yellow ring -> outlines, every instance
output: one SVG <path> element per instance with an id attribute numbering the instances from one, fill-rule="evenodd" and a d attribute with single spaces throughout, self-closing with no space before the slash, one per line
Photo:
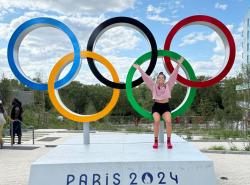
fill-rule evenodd
<path id="1" fill-rule="evenodd" d="M 59 60 L 53 68 L 50 74 L 48 82 L 48 91 L 51 102 L 58 111 L 61 114 L 65 117 L 71 120 L 78 122 L 89 122 L 96 121 L 104 117 L 105 116 L 113 109 L 117 102 L 120 94 L 120 90 L 118 89 L 113 89 L 113 93 L 112 97 L 110 101 L 103 110 L 94 114 L 90 115 L 84 115 L 78 114 L 72 111 L 65 106 L 61 100 L 58 93 L 58 90 L 54 88 L 54 84 L 63 68 L 71 62 L 73 61 L 74 57 L 74 53 L 70 53 Z M 108 60 L 101 56 L 93 52 L 85 51 L 81 51 L 80 55 L 82 59 L 83 58 L 92 58 L 106 66 L 110 72 L 112 76 L 114 82 L 119 83 L 119 78 L 117 73 L 112 65 Z"/>

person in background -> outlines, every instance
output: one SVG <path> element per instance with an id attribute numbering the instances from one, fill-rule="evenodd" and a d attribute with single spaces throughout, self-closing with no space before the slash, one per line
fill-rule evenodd
<path id="1" fill-rule="evenodd" d="M 23 112 L 22 103 L 16 98 L 14 98 L 12 102 L 12 106 L 11 115 L 12 122 L 11 135 L 11 143 L 14 144 L 15 144 L 15 135 L 19 136 L 18 137 L 18 144 L 21 144 L 21 140 L 22 134 L 21 126 L 23 118 L 22 117 Z"/>
<path id="2" fill-rule="evenodd" d="M 4 108 L 3 105 L 3 103 L 1 99 L 0 102 L 0 149 L 4 148 L 3 147 L 4 142 L 3 139 L 3 129 L 5 122 L 6 124 L 6 119 L 8 119 L 8 117 L 7 113 Z"/>

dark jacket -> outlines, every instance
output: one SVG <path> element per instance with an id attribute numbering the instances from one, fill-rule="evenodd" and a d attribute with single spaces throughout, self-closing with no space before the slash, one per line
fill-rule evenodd
<path id="1" fill-rule="evenodd" d="M 16 105 L 12 107 L 11 114 L 11 119 L 16 120 L 18 120 L 22 122 L 23 118 L 22 117 L 23 110 L 21 106 L 20 105 Z"/>

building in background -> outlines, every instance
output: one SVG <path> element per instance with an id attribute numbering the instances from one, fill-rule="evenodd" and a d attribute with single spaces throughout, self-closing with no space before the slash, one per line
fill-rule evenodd
<path id="1" fill-rule="evenodd" d="M 249 9 L 244 18 L 243 23 L 243 29 L 242 34 L 243 40 L 242 44 L 243 50 L 242 56 L 243 60 L 243 65 L 242 72 L 244 80 L 243 84 L 239 85 L 236 86 L 236 89 L 241 96 L 242 97 L 241 101 L 238 102 L 238 105 L 245 109 L 244 113 L 243 118 L 246 123 L 246 125 L 249 125 L 250 121 L 250 9 Z"/>
<path id="2" fill-rule="evenodd" d="M 250 59 L 250 9 L 249 9 L 244 19 L 243 24 L 243 30 L 242 34 L 243 40 L 242 44 L 243 50 L 242 56 L 244 63 L 248 63 L 249 65 Z"/>
<path id="3" fill-rule="evenodd" d="M 14 100 L 12 99 L 15 98 L 19 99 L 22 103 L 22 105 L 33 105 L 34 103 L 34 95 L 33 91 L 27 91 L 16 89 L 17 90 L 12 90 L 11 92 L 11 96 L 10 101 Z"/>

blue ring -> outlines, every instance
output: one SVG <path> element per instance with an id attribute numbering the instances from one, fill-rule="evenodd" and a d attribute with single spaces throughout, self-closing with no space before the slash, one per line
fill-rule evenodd
<path id="1" fill-rule="evenodd" d="M 17 66 L 17 63 L 19 66 L 19 60 L 15 61 L 15 51 L 18 55 L 18 53 L 19 47 L 23 39 L 29 32 L 27 34 L 28 28 L 31 31 L 39 27 L 51 26 L 61 30 L 69 37 L 74 49 L 74 57 L 73 64 L 69 72 L 66 76 L 59 80 L 55 82 L 55 88 L 57 89 L 62 87 L 68 84 L 77 74 L 81 65 L 80 48 L 79 44 L 76 37 L 72 31 L 63 23 L 57 20 L 50 18 L 44 17 L 40 17 L 38 18 L 30 19 L 19 26 L 12 35 L 8 45 L 8 60 L 10 67 L 12 71 L 19 81 L 31 88 L 35 90 L 48 90 L 48 86 L 47 84 L 39 83 L 32 81 L 27 77 L 23 74 L 22 74 Z M 18 46 L 18 50 L 16 52 L 15 50 L 17 45 Z"/>

